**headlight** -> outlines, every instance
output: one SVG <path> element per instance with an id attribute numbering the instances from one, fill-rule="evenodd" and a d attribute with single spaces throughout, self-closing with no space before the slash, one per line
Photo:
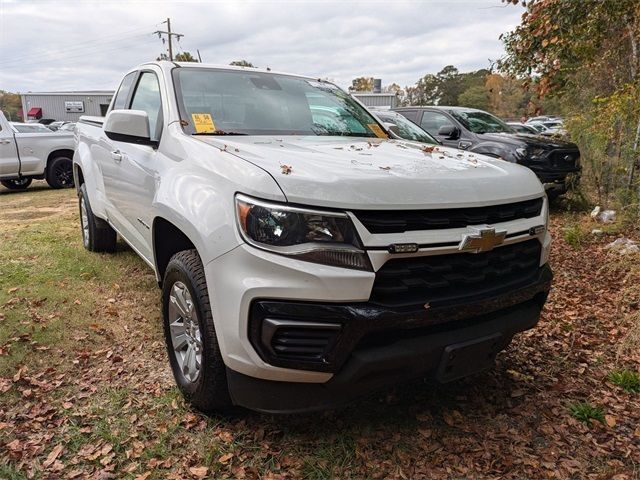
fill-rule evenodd
<path id="1" fill-rule="evenodd" d="M 320 211 L 287 206 L 281 204 L 266 202 L 241 195 L 236 195 L 237 221 L 241 234 L 246 242 L 258 248 L 306 261 L 361 270 L 372 270 L 367 254 L 363 249 L 351 220 L 345 213 Z"/>

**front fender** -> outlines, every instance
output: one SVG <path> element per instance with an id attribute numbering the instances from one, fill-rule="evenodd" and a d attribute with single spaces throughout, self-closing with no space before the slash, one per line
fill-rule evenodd
<path id="1" fill-rule="evenodd" d="M 156 217 L 161 217 L 174 225 L 194 244 L 204 264 L 206 264 L 240 245 L 242 240 L 236 227 L 235 196 L 237 192 L 252 194 L 262 192 L 263 197 L 285 199 L 274 180 L 251 164 L 241 161 L 240 165 L 241 169 L 253 170 L 258 175 L 240 175 L 242 183 L 231 182 L 226 178 L 221 178 L 212 172 L 205 170 L 180 171 L 176 169 L 164 175 L 156 192 L 153 206 Z"/>
<path id="2" fill-rule="evenodd" d="M 93 214 L 98 217 L 106 220 L 107 216 L 104 199 L 104 186 L 102 177 L 102 173 L 97 162 L 92 159 L 90 146 L 84 142 L 78 142 L 73 155 L 74 175 L 76 190 L 79 191 L 80 185 L 77 169 L 81 169 L 83 178 L 87 188 L 87 192 Z"/>

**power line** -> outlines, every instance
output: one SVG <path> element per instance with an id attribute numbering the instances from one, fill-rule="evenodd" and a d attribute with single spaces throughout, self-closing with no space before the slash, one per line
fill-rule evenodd
<path id="1" fill-rule="evenodd" d="M 53 62 L 64 63 L 76 59 L 86 59 L 87 56 L 114 51 L 122 51 L 123 46 L 112 46 L 108 48 L 103 48 L 91 49 L 71 56 L 67 56 L 63 58 L 47 58 L 39 60 L 35 60 L 26 62 L 21 62 L 18 66 L 22 67 L 25 66 L 38 66 Z M 151 45 L 151 43 L 155 43 L 155 39 L 150 38 L 145 42 L 139 42 L 136 46 L 147 45 Z M 2 68 L 6 70 L 6 66 Z"/>
<path id="2" fill-rule="evenodd" d="M 171 31 L 171 27 L 170 18 L 167 18 L 166 22 L 161 22 L 167 24 L 167 31 L 161 31 L 159 30 L 154 32 L 154 34 L 157 34 L 159 38 L 162 38 L 162 35 L 167 35 L 168 42 L 169 60 L 173 62 L 173 55 L 172 38 L 173 36 L 177 37 L 177 41 L 178 40 L 185 35 L 176 33 Z M 165 39 L 162 39 L 164 44 Z"/>
<path id="3" fill-rule="evenodd" d="M 104 47 L 108 48 L 124 42 L 131 43 L 132 40 L 139 39 L 149 36 L 148 32 L 118 39 L 91 45 L 84 45 L 68 49 L 64 51 L 60 51 L 49 53 L 42 53 L 27 55 L 23 57 L 12 59 L 0 60 L 0 66 L 6 67 L 17 66 L 34 61 L 64 60 L 77 54 L 91 53 L 100 50 Z"/>

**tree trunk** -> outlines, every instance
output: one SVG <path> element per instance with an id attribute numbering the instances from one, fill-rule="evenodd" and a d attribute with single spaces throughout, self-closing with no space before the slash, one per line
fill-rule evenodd
<path id="1" fill-rule="evenodd" d="M 640 139 L 640 117 L 638 120 L 633 148 L 631 163 L 629 170 L 628 184 L 628 188 L 632 188 L 634 177 L 636 166 L 638 160 L 637 156 Z"/>

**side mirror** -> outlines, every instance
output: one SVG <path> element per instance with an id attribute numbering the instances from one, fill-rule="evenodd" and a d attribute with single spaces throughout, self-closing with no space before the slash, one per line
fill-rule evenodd
<path id="1" fill-rule="evenodd" d="M 460 136 L 460 129 L 453 125 L 444 125 L 439 128 L 438 132 L 438 136 L 442 136 L 452 140 L 458 139 Z"/>
<path id="2" fill-rule="evenodd" d="M 116 141 L 151 146 L 155 148 L 158 146 L 158 142 L 151 139 L 148 115 L 145 111 L 137 110 L 112 110 L 107 116 L 103 127 L 106 136 L 110 139 Z"/>
<path id="3" fill-rule="evenodd" d="M 399 128 L 396 124 L 392 123 L 384 122 L 384 126 L 390 131 L 394 133 L 396 135 L 400 136 L 400 132 Z"/>

